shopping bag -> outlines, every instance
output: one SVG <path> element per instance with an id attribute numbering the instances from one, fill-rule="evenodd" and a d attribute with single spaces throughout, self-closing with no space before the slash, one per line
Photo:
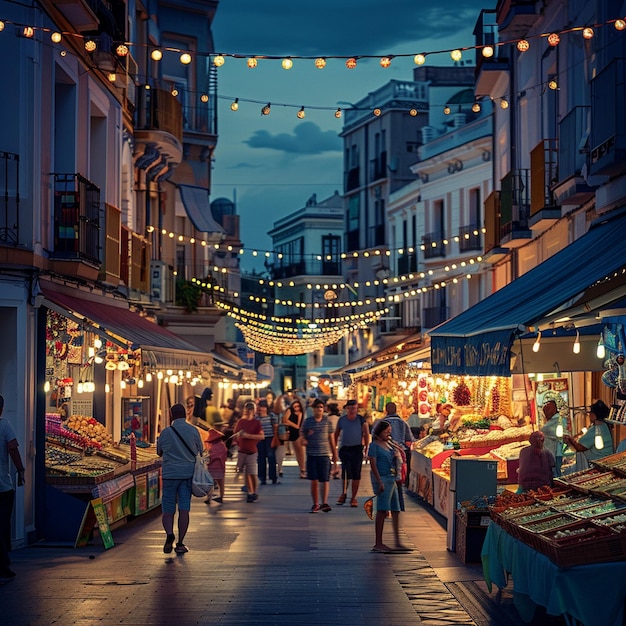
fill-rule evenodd
<path id="1" fill-rule="evenodd" d="M 209 471 L 207 470 L 204 458 L 198 454 L 195 461 L 194 471 L 192 479 L 192 494 L 196 497 L 207 497 L 212 492 L 214 485 L 214 480 Z"/>

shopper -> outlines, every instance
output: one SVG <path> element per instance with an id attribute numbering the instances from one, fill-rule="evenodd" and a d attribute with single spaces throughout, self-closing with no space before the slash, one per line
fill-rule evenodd
<path id="1" fill-rule="evenodd" d="M 542 407 L 545 421 L 543 426 L 540 429 L 544 436 L 544 447 L 552 453 L 555 458 L 555 476 L 560 476 L 563 457 L 563 435 L 557 438 L 557 429 L 560 423 L 566 435 L 567 433 L 566 424 L 564 424 L 559 411 L 555 400 L 548 400 Z"/>
<path id="2" fill-rule="evenodd" d="M 10 422 L 2 417 L 4 406 L 4 398 L 0 394 L 0 579 L 9 579 L 14 578 L 16 574 L 10 569 L 11 531 L 11 519 L 15 496 L 15 491 L 11 474 L 11 465 L 10 460 L 12 460 L 17 472 L 17 486 L 24 486 L 25 469 L 19 451 L 15 432 Z"/>
<path id="3" fill-rule="evenodd" d="M 241 466 L 245 474 L 247 498 L 247 502 L 252 503 L 258 499 L 257 486 L 257 460 L 258 456 L 257 443 L 264 439 L 261 422 L 255 418 L 255 404 L 251 401 L 247 401 L 243 407 L 243 416 L 240 418 L 235 426 L 234 433 L 237 443 L 239 452 L 238 465 L 241 461 Z"/>
<path id="4" fill-rule="evenodd" d="M 337 500 L 337 505 L 342 505 L 346 502 L 347 496 L 348 484 L 351 480 L 351 507 L 358 507 L 357 495 L 360 483 L 364 452 L 369 442 L 369 431 L 364 418 L 358 414 L 358 408 L 356 399 L 347 400 L 344 408 L 345 412 L 338 420 L 334 436 L 335 442 L 338 448 L 342 466 L 341 469 L 343 484 L 342 492 Z"/>
<path id="5" fill-rule="evenodd" d="M 212 499 L 220 505 L 223 501 L 225 490 L 225 475 L 226 461 L 228 453 L 227 448 L 224 442 L 224 433 L 212 428 L 208 432 L 205 441 L 205 447 L 209 456 L 209 460 L 207 468 L 218 488 L 218 495 Z M 204 502 L 209 505 L 213 494 L 209 494 L 209 498 Z"/>
<path id="6" fill-rule="evenodd" d="M 331 508 L 328 503 L 330 470 L 332 457 L 333 467 L 337 462 L 337 451 L 333 434 L 332 424 L 324 413 L 325 405 L 321 399 L 317 399 L 313 402 L 312 409 L 315 415 L 304 419 L 300 433 L 302 445 L 306 447 L 306 465 L 307 477 L 310 481 L 311 494 L 313 503 L 311 509 L 311 513 L 324 512 L 330 512 Z"/>
<path id="7" fill-rule="evenodd" d="M 304 416 L 304 411 L 302 403 L 299 399 L 294 399 L 283 415 L 283 423 L 287 424 L 289 428 L 289 442 L 293 447 L 300 473 L 300 478 L 306 479 L 306 468 L 305 451 L 300 438 L 300 430 Z"/>
<path id="8" fill-rule="evenodd" d="M 271 447 L 271 442 L 274 435 L 274 428 L 277 423 L 277 417 L 269 411 L 269 404 L 264 398 L 258 402 L 256 419 L 260 422 L 264 437 L 257 443 L 258 459 L 258 477 L 261 485 L 266 485 L 269 469 L 269 478 L 274 485 L 279 482 L 277 476 L 276 449 Z"/>
<path id="9" fill-rule="evenodd" d="M 544 447 L 544 434 L 540 431 L 534 431 L 529 438 L 530 446 L 521 449 L 519 456 L 519 460 L 518 479 L 521 491 L 526 491 L 545 486 L 551 486 L 555 468 L 555 458 L 552 452 Z"/>
<path id="10" fill-rule="evenodd" d="M 401 462 L 401 458 L 399 450 L 391 444 L 391 425 L 385 420 L 379 420 L 372 429 L 372 440 L 368 449 L 368 457 L 370 464 L 370 474 L 373 492 L 377 497 L 375 523 L 375 544 L 371 551 L 386 553 L 410 550 L 401 544 L 399 534 L 399 522 L 400 504 L 398 496 L 397 476 Z M 388 513 L 391 512 L 392 524 L 395 541 L 395 548 L 391 548 L 383 542 L 383 535 L 384 523 Z"/>
<path id="11" fill-rule="evenodd" d="M 170 409 L 171 425 L 162 431 L 157 441 L 157 454 L 163 458 L 162 469 L 162 522 L 166 535 L 166 540 L 162 551 L 167 554 L 172 552 L 175 536 L 173 532 L 174 516 L 178 506 L 178 539 L 175 550 L 176 554 L 185 554 L 188 550 L 184 543 L 184 539 L 189 526 L 190 514 L 192 479 L 195 463 L 195 455 L 203 452 L 203 443 L 197 428 L 186 422 L 186 414 L 185 407 L 181 404 L 175 404 Z"/>

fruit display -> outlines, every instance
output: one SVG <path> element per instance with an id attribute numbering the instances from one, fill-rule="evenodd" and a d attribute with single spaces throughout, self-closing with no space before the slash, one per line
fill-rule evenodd
<path id="1" fill-rule="evenodd" d="M 65 429 L 78 434 L 88 439 L 96 447 L 106 447 L 112 444 L 112 436 L 106 430 L 103 424 L 93 418 L 76 415 L 72 415 L 67 421 L 64 426 Z"/>

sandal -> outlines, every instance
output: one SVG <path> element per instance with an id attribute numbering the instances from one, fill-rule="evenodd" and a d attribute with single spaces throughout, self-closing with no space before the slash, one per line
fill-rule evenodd
<path id="1" fill-rule="evenodd" d="M 341 494 L 338 498 L 336 502 L 337 505 L 341 505 L 345 504 L 347 496 L 345 495 L 347 494 Z"/>
<path id="2" fill-rule="evenodd" d="M 173 534 L 168 534 L 166 538 L 166 541 L 163 548 L 163 552 L 167 554 L 171 553 L 173 548 L 173 546 L 175 539 L 175 535 Z"/>
<path id="3" fill-rule="evenodd" d="M 304 470 L 300 470 L 300 477 L 301 479 L 305 479 L 307 478 L 306 471 Z"/>
<path id="4" fill-rule="evenodd" d="M 350 503 L 350 506 L 353 507 L 358 507 L 358 502 L 356 498 L 353 498 Z"/>

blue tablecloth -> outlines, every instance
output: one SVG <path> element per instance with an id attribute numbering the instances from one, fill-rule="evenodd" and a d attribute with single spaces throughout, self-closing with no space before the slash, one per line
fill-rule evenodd
<path id="1" fill-rule="evenodd" d="M 537 604 L 543 606 L 549 615 L 563 615 L 574 618 L 585 626 L 622 626 L 624 615 L 624 601 L 626 597 L 626 561 L 584 565 L 565 568 L 558 567 L 549 558 L 514 538 L 492 521 L 488 528 L 481 554 L 484 578 L 490 591 L 493 584 L 502 589 L 508 584 L 507 573 L 511 574 L 513 580 L 514 602 L 523 619 L 531 619 Z"/>

